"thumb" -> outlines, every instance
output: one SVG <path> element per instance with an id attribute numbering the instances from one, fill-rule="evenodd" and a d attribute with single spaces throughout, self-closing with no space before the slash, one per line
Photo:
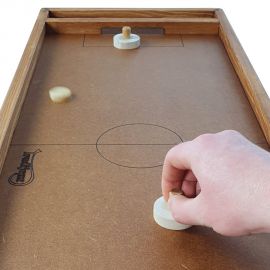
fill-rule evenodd
<path id="1" fill-rule="evenodd" d="M 199 210 L 199 195 L 195 198 L 188 198 L 180 194 L 176 194 L 170 191 L 169 196 L 168 204 L 173 217 L 176 221 L 183 224 L 192 225 L 203 225 L 203 222 L 201 217 L 201 213 Z"/>

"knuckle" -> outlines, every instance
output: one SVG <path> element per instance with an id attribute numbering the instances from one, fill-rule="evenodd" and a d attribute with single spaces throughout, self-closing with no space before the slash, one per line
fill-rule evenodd
<path id="1" fill-rule="evenodd" d="M 240 136 L 241 135 L 238 131 L 234 130 L 225 130 L 219 133 L 222 135 L 231 136 Z"/>
<path id="2" fill-rule="evenodd" d="M 194 141 L 200 145 L 203 146 L 209 146 L 209 144 L 212 144 L 215 137 L 215 134 L 213 134 L 205 133 L 207 134 L 203 134 L 197 137 L 197 139 L 196 137 Z"/>
<path id="3" fill-rule="evenodd" d="M 239 144 L 239 142 L 243 141 L 243 137 L 244 138 L 242 134 L 235 130 L 225 130 L 221 133 L 220 137 L 220 141 L 221 141 L 223 145 L 231 146 L 235 144 Z"/>
<path id="4" fill-rule="evenodd" d="M 225 130 L 218 133 L 213 134 L 209 133 L 203 134 L 194 139 L 194 143 L 195 142 L 201 147 L 204 149 L 207 148 L 216 147 L 217 145 L 221 145 L 225 143 L 225 144 L 235 140 L 237 140 L 237 141 L 242 138 L 242 134 L 235 130 Z"/>
<path id="5" fill-rule="evenodd" d="M 176 147 L 175 145 L 173 148 L 172 146 L 171 150 L 170 148 L 166 154 L 165 158 L 165 162 L 171 159 L 171 157 L 172 157 Z"/>
<path id="6" fill-rule="evenodd" d="M 172 159 L 179 148 L 181 144 L 179 144 L 174 146 L 170 149 L 169 149 L 165 157 L 165 163 L 167 160 L 171 160 Z"/>

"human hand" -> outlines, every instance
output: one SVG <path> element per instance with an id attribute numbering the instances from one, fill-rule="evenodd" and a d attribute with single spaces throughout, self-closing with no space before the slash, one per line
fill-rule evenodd
<path id="1" fill-rule="evenodd" d="M 191 141 L 182 143 L 172 148 L 167 154 L 164 162 L 162 176 L 162 190 L 164 198 L 168 201 L 174 219 L 180 223 L 212 227 L 217 232 L 224 235 L 233 236 L 264 232 L 270 232 L 270 153 L 253 144 L 239 133 L 235 131 L 227 131 L 214 134 L 205 134 L 198 137 Z M 185 195 L 176 194 L 169 191 L 179 188 Z"/>

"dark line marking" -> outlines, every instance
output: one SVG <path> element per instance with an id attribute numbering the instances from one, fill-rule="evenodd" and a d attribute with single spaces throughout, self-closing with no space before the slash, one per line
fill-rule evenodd
<path id="1" fill-rule="evenodd" d="M 104 159 L 112 164 L 114 164 L 121 167 L 136 169 L 146 169 L 159 167 L 164 165 L 162 164 L 164 163 L 152 166 L 133 166 L 123 165 L 112 161 L 107 158 L 100 152 L 99 147 L 102 144 L 99 144 L 99 141 L 104 135 L 112 130 L 123 127 L 128 126 L 138 125 L 151 126 L 158 127 L 166 130 L 171 132 L 177 136 L 179 138 L 180 142 L 183 142 L 183 140 L 179 134 L 178 134 L 174 131 L 168 128 L 158 125 L 154 124 L 142 123 L 128 123 L 130 124 L 126 124 L 120 125 L 110 128 L 102 133 L 98 138 L 96 142 L 96 150 L 99 155 Z M 170 145 L 172 145 L 171 143 Z"/>
<path id="2" fill-rule="evenodd" d="M 126 124 L 120 125 L 110 128 L 102 133 L 98 138 L 96 142 L 96 145 L 99 145 L 99 143 L 98 143 L 101 137 L 105 134 L 114 129 L 127 126 L 138 125 L 152 126 L 161 128 L 169 131 L 173 133 L 179 138 L 181 142 L 183 142 L 182 138 L 174 131 L 168 128 L 164 127 L 160 125 L 153 124 L 141 123 L 129 123 L 131 124 Z"/>
<path id="3" fill-rule="evenodd" d="M 104 159 L 110 163 L 116 165 L 120 167 L 135 169 L 146 169 L 155 168 L 163 166 L 163 163 L 158 165 L 150 166 L 133 166 L 123 165 L 112 161 L 102 156 L 103 160 Z"/>
<path id="4" fill-rule="evenodd" d="M 84 145 L 96 145 L 94 144 L 87 144 L 89 143 L 81 144 L 70 144 L 54 143 L 32 143 L 34 144 L 28 143 L 30 144 L 26 143 L 21 143 L 23 144 L 17 143 L 19 144 L 11 144 L 11 146 L 34 146 L 38 145 L 49 146 L 67 146 L 71 145 L 69 146 L 75 145 L 73 146 L 79 145 L 77 146 Z"/>
<path id="5" fill-rule="evenodd" d="M 173 143 L 168 144 L 164 144 L 146 143 L 133 143 L 135 144 L 129 143 L 101 143 L 97 145 L 103 145 L 108 146 L 112 145 L 113 146 L 133 146 L 161 146 L 166 145 L 171 146 L 176 145 L 179 143 L 171 144 Z M 93 144 L 11 144 L 11 146 L 34 146 L 38 145 L 53 146 L 74 146 L 79 145 L 77 146 L 83 145 L 81 146 L 86 145 L 94 146 L 97 144 L 95 143 Z"/>
<path id="6" fill-rule="evenodd" d="M 34 144 L 28 143 L 30 144 L 24 143 L 17 143 L 19 144 L 13 143 L 15 144 L 10 144 L 10 146 L 34 146 L 38 145 L 51 146 L 83 146 L 83 145 L 87 146 L 87 145 L 91 146 L 95 146 L 97 144 L 95 143 L 84 143 L 80 144 L 76 143 L 58 143 L 54 144 L 48 143 L 32 143 Z M 134 146 L 136 145 L 141 146 L 139 145 L 146 146 L 159 146 L 166 145 L 170 146 L 171 145 L 173 146 L 179 144 L 177 143 L 156 143 L 133 143 L 135 144 L 129 143 L 100 143 L 97 145 L 109 145 L 107 146 L 114 145 L 127 146 L 129 145 Z M 269 146 L 269 144 L 265 142 L 256 142 L 253 144 Z"/>
<path id="7" fill-rule="evenodd" d="M 185 46 L 181 45 L 181 41 L 180 40 L 180 45 L 168 46 L 156 46 L 144 45 L 140 45 L 140 47 L 145 48 L 172 48 L 170 47 L 175 48 L 183 47 Z M 100 48 L 98 47 L 105 48 L 114 48 L 113 46 L 109 45 L 86 45 L 84 46 L 85 48 L 89 47 Z"/>
<path id="8" fill-rule="evenodd" d="M 184 36 L 180 35 L 180 39 L 182 44 L 182 47 L 186 47 L 184 45 L 183 37 Z"/>
<path id="9" fill-rule="evenodd" d="M 129 146 L 130 145 L 134 145 L 134 146 L 136 145 L 141 146 L 139 145 L 145 146 L 149 146 L 147 145 L 152 146 L 158 145 L 156 146 L 169 145 L 177 145 L 178 143 L 171 144 L 173 143 L 167 144 L 158 144 L 152 143 L 154 144 L 150 143 L 137 143 L 131 144 L 133 143 L 127 144 L 117 144 L 119 143 L 113 144 L 100 143 L 97 145 L 121 145 L 119 146 L 124 145 L 125 147 L 125 145 Z"/>
<path id="10" fill-rule="evenodd" d="M 83 42 L 82 47 L 87 47 L 85 45 L 86 35 L 84 33 L 83 38 Z"/>

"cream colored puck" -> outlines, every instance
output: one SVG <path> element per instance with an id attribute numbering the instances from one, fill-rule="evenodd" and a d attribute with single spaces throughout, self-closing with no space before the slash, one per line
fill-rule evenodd
<path id="1" fill-rule="evenodd" d="M 49 90 L 49 95 L 51 99 L 54 103 L 62 103 L 66 101 L 70 98 L 72 94 L 71 95 L 71 90 L 69 88 L 61 86 L 57 86 L 52 88 Z"/>
<path id="2" fill-rule="evenodd" d="M 174 230 L 183 230 L 188 228 L 192 226 L 190 225 L 182 224 L 175 221 L 169 209 L 168 204 L 164 199 L 162 196 L 155 201 L 153 209 L 153 216 L 156 223 L 162 227 L 167 229 Z"/>
<path id="3" fill-rule="evenodd" d="M 126 38 L 122 35 L 124 34 L 116 34 L 118 35 L 114 35 L 113 40 L 113 44 L 115 48 L 126 50 L 129 49 L 135 49 L 139 47 L 140 45 L 140 38 L 138 35 L 134 34 L 130 34 L 129 38 Z"/>

